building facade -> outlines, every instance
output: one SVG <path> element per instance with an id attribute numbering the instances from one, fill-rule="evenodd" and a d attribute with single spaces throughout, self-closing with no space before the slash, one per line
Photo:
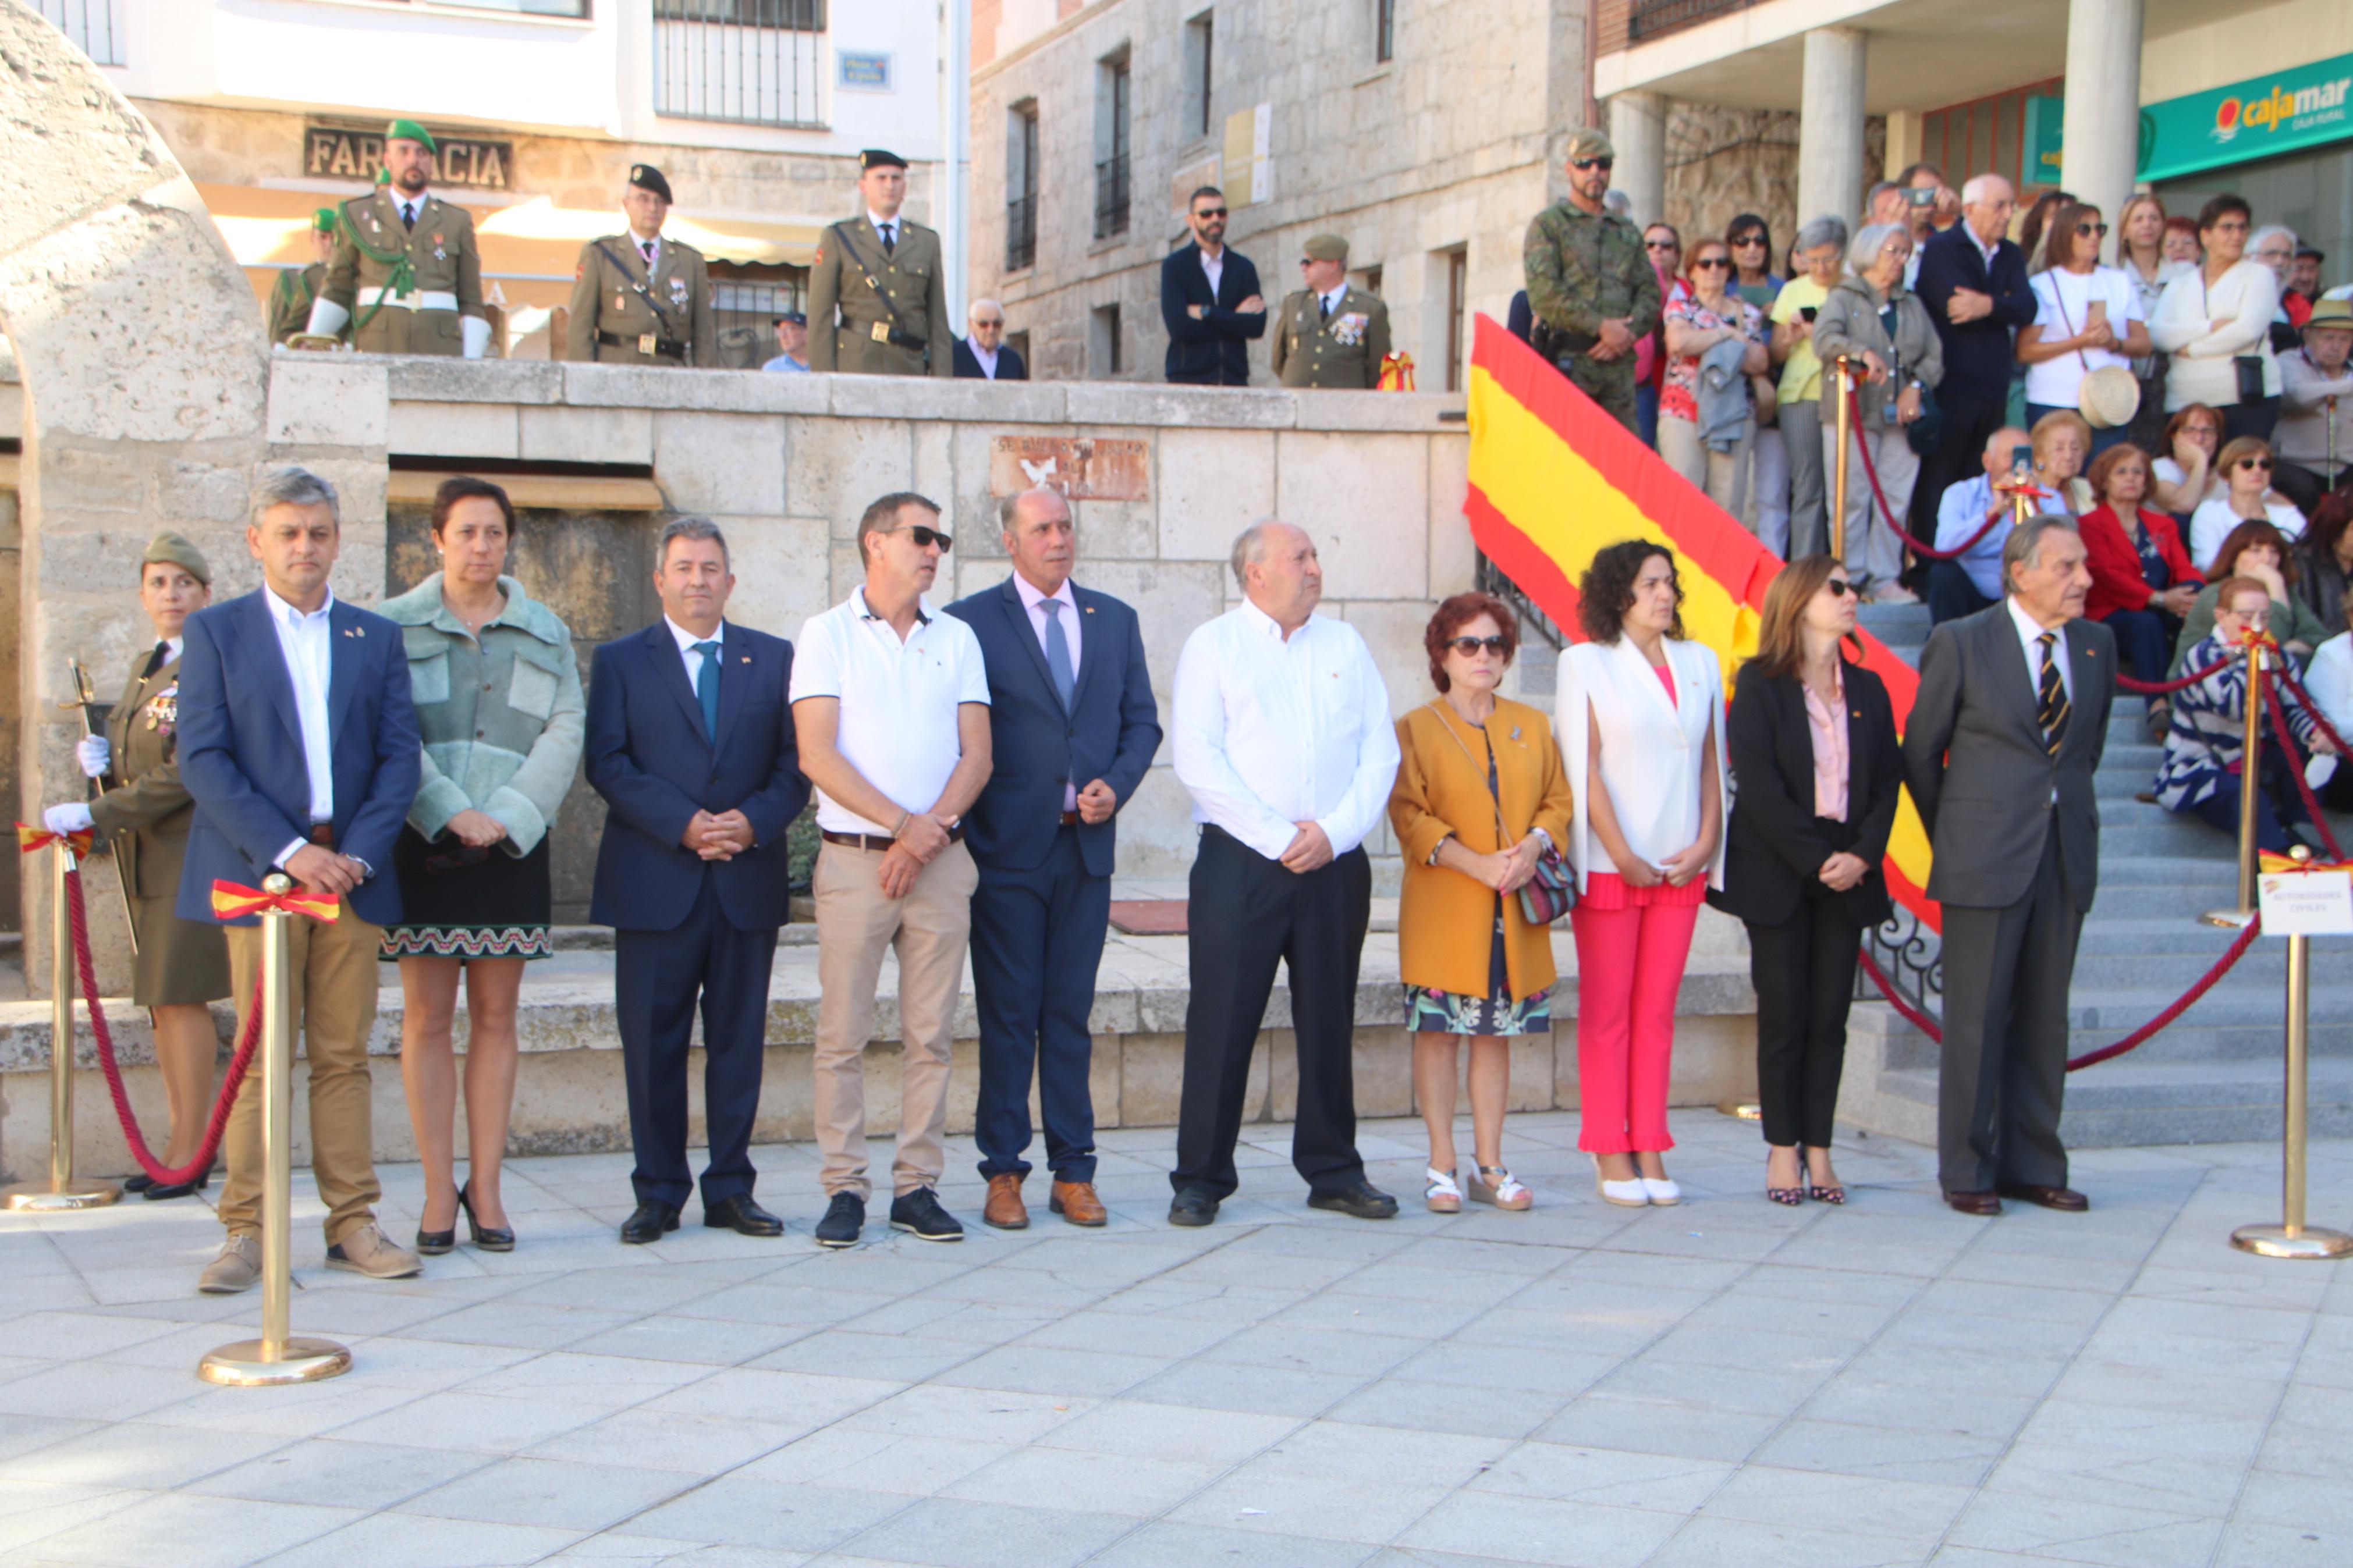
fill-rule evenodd
<path id="1" fill-rule="evenodd" d="M 162 132 L 262 298 L 280 269 L 311 260 L 305 227 L 312 210 L 371 189 L 384 125 L 394 115 L 423 121 L 441 143 L 436 193 L 470 209 L 481 244 L 484 289 L 499 325 L 492 353 L 550 358 L 582 242 L 620 230 L 619 198 L 633 163 L 662 167 L 677 197 L 669 231 L 710 258 L 722 329 L 740 329 L 730 347 L 754 365 L 769 355 L 769 318 L 797 304 L 822 226 L 855 211 L 856 152 L 886 146 L 912 160 L 909 216 L 932 222 L 942 149 L 941 12 L 934 5 L 839 4 L 833 0 L 26 0 L 75 42 Z"/>

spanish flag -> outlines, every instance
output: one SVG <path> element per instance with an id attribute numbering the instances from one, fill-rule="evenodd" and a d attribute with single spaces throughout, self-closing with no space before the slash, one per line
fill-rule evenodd
<path id="1" fill-rule="evenodd" d="M 1476 544 L 1558 626 L 1576 637 L 1578 581 L 1599 549 L 1631 537 L 1655 541 L 1673 553 L 1685 595 L 1682 614 L 1688 636 L 1717 651 L 1730 691 L 1739 663 L 1756 651 L 1764 593 L 1782 562 L 1502 325 L 1482 313 L 1477 317 L 1467 406 L 1471 441 L 1465 510 Z M 1936 904 L 1925 895 L 1931 854 L 1927 836 L 1907 794 L 1902 797 L 1884 868 L 1892 894 L 1934 930 L 1940 926 Z M 1900 732 L 1916 691 L 1916 672 L 1865 632 L 1863 664 L 1884 681 Z"/>

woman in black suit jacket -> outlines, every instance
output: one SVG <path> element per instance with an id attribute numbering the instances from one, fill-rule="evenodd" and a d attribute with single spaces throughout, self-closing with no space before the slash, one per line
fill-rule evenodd
<path id="1" fill-rule="evenodd" d="M 1759 651 L 1740 671 L 1725 731 L 1736 793 L 1728 827 L 1724 886 L 1708 901 L 1747 924 L 1757 997 L 1759 1099 L 1768 1154 L 1767 1196 L 1780 1204 L 1845 1201 L 1829 1155 L 1861 932 L 1888 917 L 1892 908 L 1881 867 L 1897 806 L 1902 762 L 1889 697 L 1878 677 L 1840 655 L 1855 628 L 1857 598 L 1841 564 L 1819 553 L 1792 562 L 1775 578 L 1765 596 Z"/>

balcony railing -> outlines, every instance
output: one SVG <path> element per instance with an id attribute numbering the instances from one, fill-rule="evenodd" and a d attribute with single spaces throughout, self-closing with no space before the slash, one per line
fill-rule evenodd
<path id="1" fill-rule="evenodd" d="M 1037 196 L 1033 194 L 1010 200 L 1008 204 L 1007 222 L 1006 270 L 1012 271 L 1029 268 L 1035 265 L 1037 238 L 1036 225 Z"/>
<path id="2" fill-rule="evenodd" d="M 825 0 L 653 0 L 656 111 L 667 116 L 793 127 L 823 127 L 826 119 L 822 96 L 827 63 Z"/>
<path id="3" fill-rule="evenodd" d="M 97 65 L 121 66 L 126 63 L 124 42 L 124 0 L 34 0 L 35 7 Z"/>
<path id="4" fill-rule="evenodd" d="M 1096 195 L 1094 237 L 1101 239 L 1125 233 L 1129 227 L 1131 205 L 1130 157 L 1122 153 L 1096 163 Z"/>
<path id="5" fill-rule="evenodd" d="M 1629 43 L 1641 42 L 1757 5 L 1759 0 L 1631 0 L 1628 14 L 1627 37 Z"/>

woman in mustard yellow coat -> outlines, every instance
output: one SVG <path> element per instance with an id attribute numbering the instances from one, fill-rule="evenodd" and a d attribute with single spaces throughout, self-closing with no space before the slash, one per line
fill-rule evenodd
<path id="1" fill-rule="evenodd" d="M 1424 633 L 1431 676 L 1440 695 L 1398 721 L 1401 759 L 1389 809 L 1405 863 L 1398 926 L 1407 1026 L 1414 1032 L 1414 1083 L 1431 1145 L 1424 1200 L 1435 1213 L 1459 1212 L 1464 1196 L 1514 1211 L 1530 1207 L 1534 1195 L 1504 1166 L 1500 1141 L 1510 1080 L 1510 1037 L 1550 1032 L 1549 989 L 1556 978 L 1550 928 L 1529 923 L 1516 897 L 1546 847 L 1566 839 L 1572 806 L 1571 787 L 1547 719 L 1540 710 L 1495 695 L 1518 644 L 1515 618 L 1500 599 L 1474 593 L 1456 595 L 1440 604 Z M 1454 1144 L 1458 1040 L 1470 1037 L 1469 1081 L 1477 1173 L 1468 1182 L 1457 1181 Z"/>

